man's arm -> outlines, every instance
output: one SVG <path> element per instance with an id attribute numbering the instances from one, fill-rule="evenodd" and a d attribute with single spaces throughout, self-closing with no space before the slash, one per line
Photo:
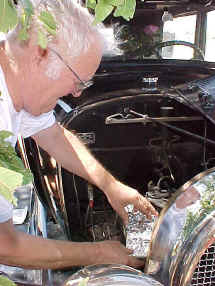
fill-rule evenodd
<path id="1" fill-rule="evenodd" d="M 88 149 L 80 141 L 75 134 L 63 128 L 57 124 L 40 132 L 33 136 L 33 137 L 38 144 L 40 146 L 52 156 L 66 169 L 75 174 L 85 179 L 91 183 L 97 186 L 102 190 L 107 189 L 107 185 L 115 179 L 95 160 L 95 159 L 90 153 Z"/>
<path id="2" fill-rule="evenodd" d="M 80 243 L 45 239 L 26 234 L 25 233 L 16 231 L 11 220 L 4 223 L 0 223 L 0 263 L 5 265 L 18 266 L 25 268 L 36 269 L 60 269 L 73 266 L 77 266 L 108 263 L 118 263 L 135 267 L 141 266 L 142 262 L 135 258 L 129 255 L 131 252 L 118 242 L 114 241 L 109 241 L 94 243 Z"/>
<path id="3" fill-rule="evenodd" d="M 126 224 L 128 221 L 127 214 L 124 209 L 125 206 L 129 204 L 133 204 L 135 208 L 149 216 L 153 215 L 157 215 L 157 213 L 151 204 L 134 189 L 127 186 L 116 180 L 92 155 L 89 151 L 72 132 L 70 132 L 60 126 L 57 123 L 53 126 L 44 130 L 33 136 L 37 143 L 60 163 L 65 168 L 71 172 L 85 179 L 95 185 L 105 193 L 112 206 L 123 219 Z"/>

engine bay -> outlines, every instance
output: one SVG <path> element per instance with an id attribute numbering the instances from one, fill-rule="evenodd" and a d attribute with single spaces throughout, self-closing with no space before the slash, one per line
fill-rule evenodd
<path id="1" fill-rule="evenodd" d="M 142 194 L 147 197 L 160 213 L 178 188 L 197 174 L 213 166 L 215 157 L 215 147 L 213 139 L 211 124 L 202 114 L 170 95 L 156 92 L 150 94 L 142 93 L 131 96 L 125 96 L 95 103 L 84 106 L 64 123 L 66 128 L 76 133 L 100 162 L 115 176 L 120 180 L 135 188 Z M 102 192 L 82 179 L 63 169 L 62 172 L 64 195 L 70 230 L 72 240 L 81 240 L 98 241 L 106 239 L 117 239 L 125 243 L 125 229 L 120 219 L 110 205 Z"/>

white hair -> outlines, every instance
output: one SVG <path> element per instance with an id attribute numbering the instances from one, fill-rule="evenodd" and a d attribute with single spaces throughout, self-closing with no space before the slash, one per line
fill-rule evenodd
<path id="1" fill-rule="evenodd" d="M 88 9 L 84 7 L 78 2 L 82 1 L 70 0 L 32 0 L 35 11 L 35 15 L 39 15 L 42 10 L 50 11 L 52 15 L 55 19 L 57 24 L 57 36 L 49 36 L 48 46 L 56 51 L 66 58 L 74 59 L 87 52 L 91 45 L 96 43 L 100 44 L 103 50 L 103 54 L 109 54 L 116 48 L 114 38 L 107 37 L 106 35 L 110 34 L 108 29 L 102 24 L 93 25 L 94 17 L 89 13 Z M 50 55 L 49 63 L 47 70 L 46 75 L 54 79 L 58 77 L 62 68 L 56 55 Z M 34 16 L 32 25 L 31 34 L 34 34 L 38 27 L 39 23 L 36 16 L 35 18 Z M 9 38 L 13 38 L 17 43 L 17 37 L 20 27 L 16 27 L 18 28 L 11 34 Z"/>
<path id="2" fill-rule="evenodd" d="M 34 6 L 35 11 L 34 11 L 36 15 L 39 15 L 42 10 L 47 10 L 51 12 L 56 21 L 57 25 L 57 35 L 49 38 L 49 45 L 52 47 L 58 47 L 65 55 L 67 54 L 71 57 L 76 57 L 87 51 L 91 45 L 95 43 L 96 41 L 100 43 L 103 49 L 103 53 L 105 54 L 112 50 L 115 45 L 114 41 L 110 41 L 106 36 L 106 27 L 102 24 L 92 25 L 94 18 L 89 12 L 87 8 L 83 7 L 80 3 L 82 1 L 74 0 L 31 0 Z M 17 40 L 17 36 L 20 29 L 20 24 L 15 30 L 9 37 L 13 37 L 13 40 Z M 38 27 L 38 22 L 37 17 L 34 17 L 32 27 L 32 33 L 35 31 L 34 27 Z"/>

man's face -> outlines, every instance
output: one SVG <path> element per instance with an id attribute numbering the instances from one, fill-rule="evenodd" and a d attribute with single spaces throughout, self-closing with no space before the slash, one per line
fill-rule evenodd
<path id="1" fill-rule="evenodd" d="M 43 73 L 39 78 L 38 83 L 35 83 L 35 87 L 31 95 L 27 95 L 24 99 L 24 109 L 33 115 L 37 116 L 41 114 L 52 110 L 56 106 L 57 100 L 61 97 L 71 93 L 75 98 L 81 95 L 80 87 L 81 81 L 85 82 L 91 79 L 95 73 L 100 63 L 102 54 L 102 51 L 99 45 L 94 45 L 84 54 L 72 61 L 66 58 L 65 60 L 71 67 L 79 77 L 75 76 L 73 72 L 64 64 L 60 74 L 59 78 L 54 80 L 49 78 Z"/>

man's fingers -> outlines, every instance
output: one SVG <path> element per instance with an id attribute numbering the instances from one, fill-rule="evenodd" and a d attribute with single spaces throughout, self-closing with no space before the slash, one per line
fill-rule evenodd
<path id="1" fill-rule="evenodd" d="M 133 250 L 126 248 L 127 255 L 128 254 L 130 254 L 128 255 L 133 254 Z"/>
<path id="2" fill-rule="evenodd" d="M 143 259 L 139 259 L 135 257 L 131 256 L 129 256 L 129 258 L 128 265 L 134 267 L 139 268 L 144 266 L 145 262 Z"/>
<path id="3" fill-rule="evenodd" d="M 140 195 L 139 196 L 139 197 L 135 204 L 134 205 L 134 209 L 137 210 L 142 211 L 140 212 L 144 213 L 150 220 L 152 215 L 158 216 L 158 213 L 148 200 Z"/>
<path id="4" fill-rule="evenodd" d="M 127 248 L 126 249 L 124 245 L 123 247 L 128 255 L 129 255 L 129 259 L 127 264 L 130 266 L 135 267 L 139 267 L 137 268 L 144 266 L 144 260 L 136 258 L 135 256 L 132 256 L 133 252 L 133 250 Z"/>

